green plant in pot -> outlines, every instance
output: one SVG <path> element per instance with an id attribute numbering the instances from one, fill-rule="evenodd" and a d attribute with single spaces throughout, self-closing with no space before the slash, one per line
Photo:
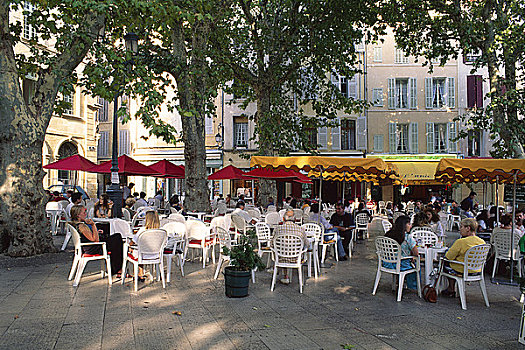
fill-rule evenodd
<path id="1" fill-rule="evenodd" d="M 254 231 L 250 230 L 245 234 L 240 236 L 238 243 L 229 247 L 223 247 L 223 255 L 228 255 L 230 258 L 230 266 L 226 267 L 224 271 L 225 281 L 225 294 L 229 297 L 246 297 L 248 293 L 249 282 L 251 277 L 251 272 L 256 268 L 264 270 L 265 266 L 255 249 L 257 245 L 257 238 Z"/>

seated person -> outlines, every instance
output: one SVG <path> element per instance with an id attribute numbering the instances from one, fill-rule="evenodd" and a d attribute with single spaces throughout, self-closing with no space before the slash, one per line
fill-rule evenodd
<path id="1" fill-rule="evenodd" d="M 413 218 L 412 229 L 418 227 L 430 227 L 428 220 L 428 217 L 426 213 L 422 211 L 416 213 Z"/>
<path id="2" fill-rule="evenodd" d="M 97 227 L 93 220 L 87 218 L 87 211 L 85 207 L 81 205 L 74 205 L 71 209 L 71 224 L 78 231 L 82 243 L 95 242 L 101 241 Z M 123 251 L 123 246 L 121 234 L 117 233 L 112 235 L 109 235 L 104 239 L 108 253 L 111 253 L 110 258 L 112 273 L 120 275 L 122 271 Z M 83 246 L 83 253 L 94 255 L 102 255 L 102 247 L 99 245 Z"/>
<path id="3" fill-rule="evenodd" d="M 451 203 L 450 208 L 449 207 L 450 214 L 455 215 L 460 215 L 460 209 L 457 202 L 453 200 Z"/>
<path id="4" fill-rule="evenodd" d="M 492 228 L 489 223 L 489 217 L 488 210 L 484 209 L 477 215 L 476 220 L 478 224 L 478 232 L 483 232 L 490 231 Z"/>
<path id="5" fill-rule="evenodd" d="M 454 260 L 464 262 L 466 252 L 470 248 L 481 244 L 485 244 L 485 241 L 475 235 L 478 227 L 478 225 L 475 219 L 471 218 L 466 218 L 461 221 L 460 226 L 460 233 L 462 238 L 457 239 L 449 249 L 445 255 L 445 258 L 449 260 Z M 445 262 L 443 268 L 445 272 L 461 276 L 464 270 L 464 266 L 459 264 Z M 442 295 L 451 297 L 455 297 L 455 279 L 448 277 L 449 285 L 447 290 L 441 292 Z M 474 273 L 480 271 L 468 271 Z"/>
<path id="6" fill-rule="evenodd" d="M 254 224 L 258 221 L 256 219 L 252 218 L 250 214 L 244 210 L 246 204 L 242 201 L 238 201 L 236 205 L 236 209 L 232 212 L 232 215 L 238 215 L 244 219 L 246 223 L 253 224 Z"/>
<path id="7" fill-rule="evenodd" d="M 71 208 L 75 205 L 80 205 L 82 202 L 82 197 L 81 193 L 77 192 L 74 192 L 71 196 L 71 202 L 66 208 L 66 212 L 69 217 L 71 217 Z"/>
<path id="8" fill-rule="evenodd" d="M 370 211 L 365 208 L 365 204 L 362 202 L 360 202 L 358 206 L 358 208 L 354 215 L 354 217 L 361 213 L 366 213 L 369 219 L 369 222 L 371 222 L 373 218 L 372 213 L 371 215 Z"/>
<path id="9" fill-rule="evenodd" d="M 339 260 L 343 261 L 347 261 L 346 253 L 343 247 L 343 244 L 341 238 L 338 233 L 338 229 L 329 223 L 323 216 L 319 214 L 319 203 L 315 203 L 311 205 L 310 222 L 318 223 L 324 227 L 324 233 L 323 241 L 329 241 L 333 239 L 333 235 L 327 235 L 327 233 L 335 233 L 337 240 L 337 244 L 338 254 Z"/>
<path id="10" fill-rule="evenodd" d="M 94 209 L 94 216 L 97 218 L 111 218 L 112 216 L 112 209 L 113 203 L 109 200 L 109 196 L 105 193 L 103 193 L 100 197 L 99 201 L 95 204 Z"/>
<path id="11" fill-rule="evenodd" d="M 128 197 L 125 201 L 125 209 L 126 209 L 130 212 L 130 216 L 133 217 L 135 214 L 136 213 L 134 209 L 133 211 L 134 204 L 136 203 L 136 200 L 132 197 Z"/>
<path id="12" fill-rule="evenodd" d="M 153 210 L 147 210 L 145 216 L 145 221 L 144 226 L 139 229 L 135 235 L 134 233 L 132 240 L 133 240 L 132 245 L 136 244 L 139 236 L 145 231 L 149 229 L 156 229 L 160 228 L 160 220 L 157 212 Z M 142 266 L 139 266 L 139 270 L 138 279 L 143 282 L 145 280 L 144 273 Z M 154 254 L 150 258 L 154 259 L 158 258 L 158 256 Z M 129 253 L 133 254 L 134 250 L 131 248 Z M 147 258 L 145 253 L 143 258 Z"/>
<path id="13" fill-rule="evenodd" d="M 349 252 L 349 244 L 352 238 L 352 231 L 355 227 L 354 221 L 351 215 L 347 213 L 345 213 L 344 209 L 343 204 L 339 203 L 335 206 L 336 212 L 332 216 L 330 220 L 330 224 L 334 227 L 338 229 L 339 236 L 341 237 L 344 250 L 346 256 L 350 255 Z"/>
<path id="14" fill-rule="evenodd" d="M 140 192 L 139 199 L 136 200 L 136 202 L 133 207 L 134 211 L 137 211 L 139 207 L 148 206 L 148 204 L 146 200 L 146 193 L 144 192 Z"/>
<path id="15" fill-rule="evenodd" d="M 293 210 L 287 210 L 283 217 L 284 224 L 280 225 L 275 228 L 275 236 L 284 235 L 293 235 L 297 236 L 301 238 L 303 242 L 303 246 L 306 250 L 309 244 L 307 237 L 303 228 L 295 223 L 295 219 Z M 279 281 L 284 284 L 290 284 L 289 273 L 289 269 L 284 269 L 284 277 Z"/>

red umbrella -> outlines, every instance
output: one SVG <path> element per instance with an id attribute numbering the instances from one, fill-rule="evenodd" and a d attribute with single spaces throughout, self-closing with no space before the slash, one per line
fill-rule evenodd
<path id="1" fill-rule="evenodd" d="M 77 154 L 57 161 L 44 166 L 43 167 L 44 169 L 48 169 L 67 170 L 74 171 L 76 170 L 85 171 L 97 165 L 96 164 L 85 158 Z"/>
<path id="2" fill-rule="evenodd" d="M 228 166 L 208 176 L 208 180 L 216 180 L 237 179 L 241 179 L 245 178 L 244 175 L 245 173 L 241 170 L 231 165 Z"/>
<path id="3" fill-rule="evenodd" d="M 304 183 L 312 183 L 310 179 L 304 175 L 294 171 L 279 170 L 275 171 L 265 168 L 258 168 L 244 174 L 246 177 L 263 178 L 279 180 L 288 181 L 294 181 Z"/>
<path id="4" fill-rule="evenodd" d="M 148 167 L 152 169 L 159 173 L 161 175 L 156 175 L 157 177 L 170 178 L 183 179 L 185 176 L 185 170 L 183 166 L 176 165 L 166 160 L 162 160 Z"/>
<path id="5" fill-rule="evenodd" d="M 126 155 L 121 155 L 118 159 L 119 174 L 124 176 L 141 175 L 158 175 L 158 172 L 136 161 L 130 157 Z M 111 173 L 111 160 L 95 166 L 86 171 L 92 172 L 99 173 Z"/>

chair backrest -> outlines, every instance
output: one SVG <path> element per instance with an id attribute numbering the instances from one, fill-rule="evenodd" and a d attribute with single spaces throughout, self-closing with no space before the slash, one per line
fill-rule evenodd
<path id="1" fill-rule="evenodd" d="M 311 211 L 311 207 L 309 206 L 307 206 L 303 211 L 303 217 L 308 216 L 309 216 Z"/>
<path id="2" fill-rule="evenodd" d="M 435 233 L 433 231 L 431 227 L 414 227 L 410 232 L 410 236 L 416 241 L 419 246 L 425 246 L 429 244 L 429 240 L 432 241 L 435 236 L 436 243 L 437 241 L 437 237 Z"/>
<path id="3" fill-rule="evenodd" d="M 378 203 L 379 209 L 386 209 L 386 202 L 384 201 L 379 201 Z"/>
<path id="4" fill-rule="evenodd" d="M 387 220 L 382 220 L 382 225 L 385 233 L 389 231 L 392 227 L 392 224 Z"/>
<path id="5" fill-rule="evenodd" d="M 356 215 L 356 226 L 359 228 L 363 227 L 366 228 L 369 222 L 369 218 L 367 214 L 365 213 L 360 213 Z"/>
<path id="6" fill-rule="evenodd" d="M 301 227 L 303 228 L 307 237 L 312 237 L 314 238 L 316 242 L 320 242 L 323 231 L 321 225 L 320 225 L 316 223 L 304 223 Z"/>
<path id="7" fill-rule="evenodd" d="M 224 216 L 219 216 L 212 219 L 210 223 L 210 227 L 216 234 L 216 227 L 220 227 L 228 232 L 231 226 L 231 215 L 226 215 Z"/>
<path id="8" fill-rule="evenodd" d="M 139 263 L 144 260 L 154 260 L 162 258 L 163 249 L 166 245 L 167 241 L 167 234 L 166 230 L 162 229 L 146 229 L 138 236 L 137 241 Z"/>
<path id="9" fill-rule="evenodd" d="M 383 262 L 390 263 L 396 263 L 396 271 L 400 271 L 401 247 L 394 239 L 382 236 L 380 236 L 375 239 L 376 250 L 378 257 L 380 261 L 379 263 Z"/>
<path id="10" fill-rule="evenodd" d="M 48 202 L 46 205 L 46 210 L 61 210 L 62 208 L 59 202 Z"/>
<path id="11" fill-rule="evenodd" d="M 258 218 L 260 217 L 257 211 L 253 208 L 248 210 L 247 209 L 248 214 L 253 218 Z"/>
<path id="12" fill-rule="evenodd" d="M 68 229 L 72 236 L 72 239 L 74 244 L 75 250 L 80 250 L 81 248 L 81 239 L 80 235 L 76 229 L 75 227 L 68 223 L 67 225 L 67 229 Z"/>
<path id="13" fill-rule="evenodd" d="M 265 222 L 269 225 L 271 226 L 280 224 L 281 218 L 279 214 L 280 213 L 275 212 L 268 212 L 265 218 Z"/>
<path id="14" fill-rule="evenodd" d="M 189 240 L 190 239 L 202 240 L 205 239 L 210 233 L 210 229 L 202 221 L 196 220 L 188 220 L 185 225 L 186 227 L 186 234 Z"/>
<path id="15" fill-rule="evenodd" d="M 302 239 L 300 236 L 288 234 L 283 235 L 277 235 L 273 238 L 272 243 L 272 249 L 276 255 L 276 263 L 279 263 L 280 259 L 283 258 L 291 259 L 296 258 L 295 263 L 301 263 L 299 258 L 303 250 L 304 244 Z"/>
<path id="16" fill-rule="evenodd" d="M 302 219 L 303 215 L 303 210 L 301 209 L 293 209 L 294 215 L 294 216 L 296 219 L 297 220 Z"/>
<path id="17" fill-rule="evenodd" d="M 128 209 L 124 208 L 122 208 L 122 211 L 124 220 L 129 221 L 131 221 L 132 217 L 131 219 L 131 214 Z"/>
<path id="18" fill-rule="evenodd" d="M 406 212 L 409 214 L 413 213 L 415 210 L 415 204 L 412 202 L 408 202 L 406 208 Z"/>
<path id="19" fill-rule="evenodd" d="M 278 213 L 280 217 L 280 220 L 283 220 L 284 214 L 286 213 L 287 209 L 281 209 Z"/>
<path id="20" fill-rule="evenodd" d="M 402 216 L 407 215 L 405 213 L 400 211 L 397 211 L 393 213 L 393 223 L 394 221 L 394 224 L 397 219 L 398 218 Z"/>
<path id="21" fill-rule="evenodd" d="M 217 237 L 220 245 L 221 251 L 220 251 L 222 255 L 222 248 L 224 247 L 231 248 L 232 244 L 232 241 L 230 233 L 226 230 L 219 226 L 217 228 L 216 226 Z"/>
<path id="22" fill-rule="evenodd" d="M 258 241 L 262 241 L 266 242 L 270 240 L 271 238 L 271 232 L 270 228 L 266 223 L 262 222 L 257 222 L 255 225 L 255 229 L 258 240 Z"/>
<path id="23" fill-rule="evenodd" d="M 236 229 L 238 231 L 245 233 L 246 229 L 246 221 L 240 216 L 236 214 L 232 214 L 231 216 L 231 220 L 233 225 Z"/>
<path id="24" fill-rule="evenodd" d="M 227 207 L 226 203 L 222 202 L 218 202 L 220 203 L 217 203 L 217 207 L 215 211 L 215 215 L 223 215 L 227 213 Z"/>
<path id="25" fill-rule="evenodd" d="M 520 256 L 519 247 L 519 243 L 520 237 L 515 231 L 514 235 L 514 239 L 511 248 L 511 229 L 503 229 L 498 227 L 493 230 L 491 237 L 491 241 L 494 246 L 496 257 L 511 259 L 511 249 L 512 251 L 512 258 L 516 259 Z"/>
<path id="26" fill-rule="evenodd" d="M 490 248 L 490 244 L 484 244 L 480 245 L 477 245 L 467 250 L 464 261 L 465 262 L 464 269 L 464 278 L 468 278 L 468 271 L 477 271 L 482 270 L 486 261 Z"/>
<path id="27" fill-rule="evenodd" d="M 276 212 L 277 210 L 276 206 L 274 205 L 269 205 L 267 208 L 267 213 L 272 212 Z"/>
<path id="28" fill-rule="evenodd" d="M 186 220 L 182 214 L 177 213 L 173 213 L 168 216 L 169 220 L 177 222 L 184 223 L 186 222 Z"/>
<path id="29" fill-rule="evenodd" d="M 178 236 L 181 237 L 185 237 L 186 235 L 186 226 L 185 224 L 180 222 L 173 221 L 167 223 L 162 226 L 162 229 L 166 230 L 167 233 L 169 237 L 174 237 Z"/>

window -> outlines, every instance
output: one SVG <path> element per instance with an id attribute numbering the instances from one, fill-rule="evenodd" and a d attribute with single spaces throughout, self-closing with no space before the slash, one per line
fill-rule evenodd
<path id="1" fill-rule="evenodd" d="M 65 107 L 63 110 L 63 114 L 68 115 L 74 115 L 73 111 L 74 95 L 74 91 L 73 93 L 64 95 L 63 100 L 65 102 L 69 104 L 69 106 Z"/>
<path id="2" fill-rule="evenodd" d="M 457 141 L 454 140 L 457 136 L 456 122 L 440 123 L 436 123 L 428 122 L 427 125 L 427 153 L 457 153 Z"/>
<path id="3" fill-rule="evenodd" d="M 382 47 L 374 47 L 373 55 L 374 53 L 373 60 L 375 62 L 382 62 Z"/>
<path id="4" fill-rule="evenodd" d="M 481 56 L 481 54 L 479 51 L 475 51 L 477 52 L 464 53 L 463 58 L 463 63 L 468 64 L 472 64 L 476 62 Z"/>
<path id="5" fill-rule="evenodd" d="M 97 117 L 99 122 L 107 122 L 108 120 L 109 102 L 102 98 L 98 98 L 98 103 L 100 106 L 97 112 Z"/>
<path id="6" fill-rule="evenodd" d="M 390 153 L 397 153 L 401 154 L 406 153 L 418 153 L 418 124 L 414 122 L 410 123 L 403 123 L 391 122 L 389 125 L 389 141 Z"/>
<path id="7" fill-rule="evenodd" d="M 106 157 L 108 156 L 109 142 L 109 132 L 107 131 L 101 131 L 100 133 L 100 137 L 98 141 L 98 145 L 97 152 L 98 157 Z"/>
<path id="8" fill-rule="evenodd" d="M 317 147 L 317 132 L 316 128 L 306 128 L 304 129 L 308 139 L 309 145 L 311 148 L 316 149 Z"/>
<path id="9" fill-rule="evenodd" d="M 336 75 L 338 74 L 332 74 L 331 79 L 332 83 L 334 84 L 344 97 L 348 98 L 352 98 L 354 99 L 358 98 L 357 89 L 357 75 L 355 75 L 348 81 L 347 77 Z"/>
<path id="10" fill-rule="evenodd" d="M 467 75 L 467 108 L 483 108 L 483 79 L 481 75 Z"/>
<path id="11" fill-rule="evenodd" d="M 206 115 L 205 120 L 205 134 L 208 135 L 212 135 L 213 133 L 213 120 L 211 115 Z"/>
<path id="12" fill-rule="evenodd" d="M 409 63 L 409 59 L 408 58 L 405 54 L 402 49 L 396 48 L 395 51 L 395 63 L 402 64 L 407 64 Z"/>
<path id="13" fill-rule="evenodd" d="M 65 141 L 60 147 L 58 151 L 58 158 L 63 159 L 69 157 L 73 155 L 78 154 L 78 148 L 73 142 Z M 63 170 L 58 170 L 58 180 L 66 184 L 70 183 L 73 176 L 73 171 Z"/>
<path id="14" fill-rule="evenodd" d="M 356 121 L 349 119 L 341 119 L 341 148 L 344 150 L 352 150 L 356 149 Z"/>
<path id="15" fill-rule="evenodd" d="M 125 154 L 129 154 L 130 152 L 130 135 L 129 130 L 120 130 L 119 133 L 118 146 L 118 150 L 119 156 Z"/>
<path id="16" fill-rule="evenodd" d="M 238 117 L 234 117 L 234 147 L 247 147 L 248 145 L 248 121 L 247 117 L 243 117 L 237 116 Z"/>
<path id="17" fill-rule="evenodd" d="M 34 39 L 36 35 L 36 31 L 32 24 L 31 25 L 29 19 L 36 6 L 26 1 L 24 1 L 23 8 L 23 29 L 22 34 L 23 38 L 28 39 Z"/>
<path id="18" fill-rule="evenodd" d="M 372 91 L 372 105 L 378 107 L 383 107 L 383 89 L 381 88 L 374 88 Z"/>
<path id="19" fill-rule="evenodd" d="M 384 139 L 383 135 L 379 134 L 378 135 L 374 135 L 374 146 L 373 151 L 376 153 L 383 153 Z"/>
<path id="20" fill-rule="evenodd" d="M 479 130 L 469 130 L 468 133 L 468 156 L 481 156 L 481 131 Z"/>
<path id="21" fill-rule="evenodd" d="M 319 127 L 318 130 L 317 135 L 318 139 L 317 140 L 317 144 L 319 145 L 319 149 L 327 149 L 328 145 L 328 128 L 326 127 Z"/>
<path id="22" fill-rule="evenodd" d="M 388 78 L 388 103 L 390 109 L 417 109 L 417 99 L 416 78 Z"/>
<path id="23" fill-rule="evenodd" d="M 24 79 L 23 82 L 23 97 L 26 104 L 30 104 L 35 93 L 35 81 L 31 79 Z"/>
<path id="24" fill-rule="evenodd" d="M 437 78 L 433 77 L 431 78 L 425 78 L 425 89 L 426 109 L 439 109 L 444 107 L 455 108 L 455 78 Z"/>

